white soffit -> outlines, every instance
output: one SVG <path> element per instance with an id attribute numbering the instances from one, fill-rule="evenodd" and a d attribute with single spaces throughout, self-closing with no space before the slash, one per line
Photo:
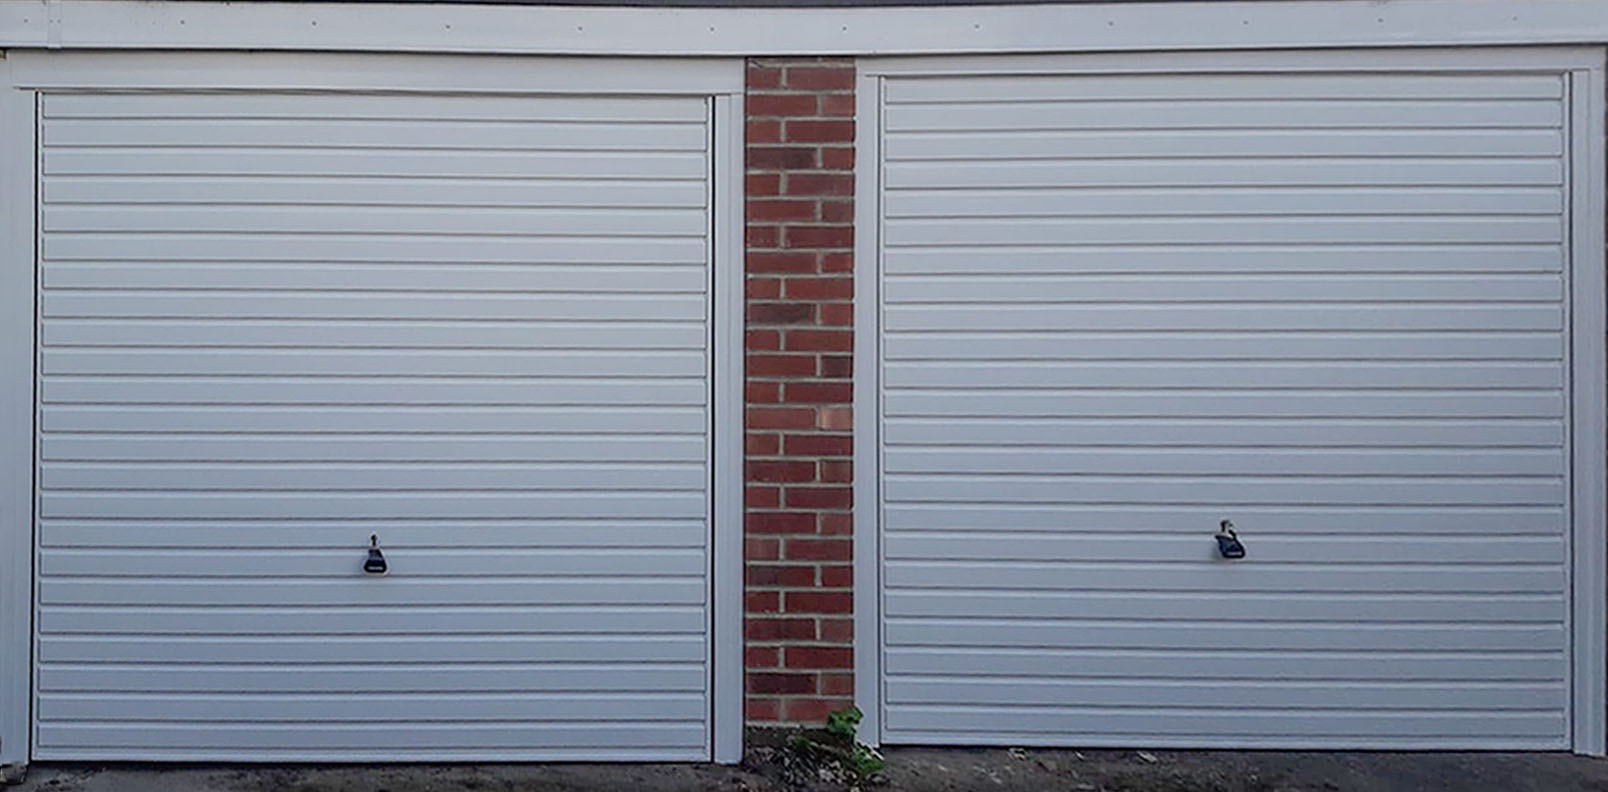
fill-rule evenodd
<path id="1" fill-rule="evenodd" d="M 789 8 L 669 8 L 401 3 L 133 2 L 126 0 L 37 0 L 0 3 L 0 46 L 9 48 L 234 49 L 389 51 L 588 55 L 914 54 L 1324 47 L 1592 43 L 1608 41 L 1608 7 L 1600 0 L 1316 0 L 1245 2 L 1135 2 L 921 7 Z"/>

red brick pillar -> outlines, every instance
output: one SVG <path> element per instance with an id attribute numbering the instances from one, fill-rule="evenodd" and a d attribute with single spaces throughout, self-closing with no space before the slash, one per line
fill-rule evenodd
<path id="1" fill-rule="evenodd" d="M 746 611 L 747 717 L 753 723 L 812 723 L 852 703 L 852 365 L 854 94 L 855 69 L 852 59 L 768 58 L 748 61 L 746 103 L 747 426 Z"/>

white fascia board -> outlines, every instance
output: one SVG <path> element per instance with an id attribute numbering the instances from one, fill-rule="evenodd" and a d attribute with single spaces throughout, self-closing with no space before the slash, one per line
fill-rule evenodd
<path id="1" fill-rule="evenodd" d="M 1140 2 L 922 7 L 784 8 L 671 8 L 387 3 L 169 2 L 134 0 L 0 0 L 0 48 L 241 49 L 591 55 L 719 56 L 783 54 L 858 55 L 1134 51 L 1152 50 L 1590 43 L 1608 42 L 1608 4 L 1601 0 L 1265 0 L 1246 2 Z"/>

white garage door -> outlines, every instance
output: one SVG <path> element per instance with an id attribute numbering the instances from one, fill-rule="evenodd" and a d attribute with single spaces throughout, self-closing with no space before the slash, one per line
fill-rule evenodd
<path id="1" fill-rule="evenodd" d="M 1570 742 L 1568 100 L 1560 73 L 1404 73 L 1271 73 L 888 77 L 882 144 L 883 739 L 906 743 L 1562 748 Z M 1213 535 L 1224 518 L 1236 525 L 1249 555 L 1238 562 L 1221 559 Z"/>
<path id="2" fill-rule="evenodd" d="M 41 98 L 41 331 L 36 759 L 529 758 L 708 759 L 710 750 L 710 108 L 707 99 L 157 92 L 128 94 L 48 93 Z M 390 565 L 384 578 L 362 571 L 372 534 Z"/>

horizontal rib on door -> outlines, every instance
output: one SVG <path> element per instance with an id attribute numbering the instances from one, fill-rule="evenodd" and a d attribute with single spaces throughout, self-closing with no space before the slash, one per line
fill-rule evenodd
<path id="1" fill-rule="evenodd" d="M 705 760 L 709 757 L 710 126 L 705 98 L 213 93 L 82 94 L 47 94 L 41 99 L 41 337 L 37 759 L 192 760 Z M 384 578 L 362 572 L 372 534 L 389 562 Z"/>
<path id="2" fill-rule="evenodd" d="M 1569 737 L 1569 529 L 1566 90 L 1561 75 L 1546 73 L 1274 73 L 930 75 L 884 79 L 880 251 L 882 739 L 892 743 L 1300 748 L 1565 748 Z M 1242 561 L 1222 560 L 1212 534 L 1229 518 L 1249 553 Z"/>

